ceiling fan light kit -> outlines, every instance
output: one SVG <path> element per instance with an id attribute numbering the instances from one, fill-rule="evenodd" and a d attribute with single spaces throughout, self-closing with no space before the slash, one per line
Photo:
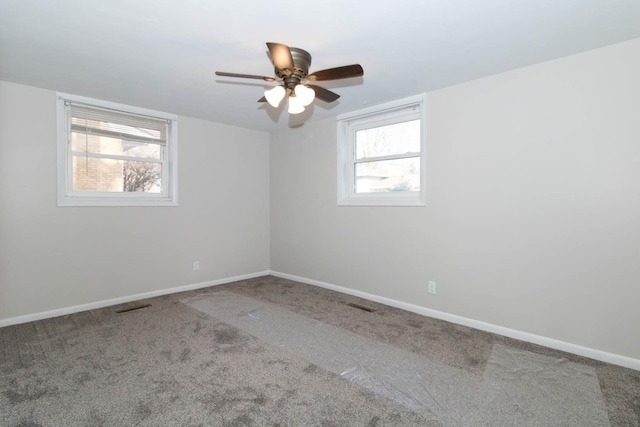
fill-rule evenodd
<path id="1" fill-rule="evenodd" d="M 298 114 L 304 111 L 306 109 L 305 108 L 300 98 L 292 94 L 289 98 L 289 102 L 288 111 L 289 114 Z"/>
<path id="2" fill-rule="evenodd" d="M 279 82 L 279 85 L 264 92 L 264 96 L 257 102 L 267 102 L 276 109 L 289 91 L 289 101 L 288 110 L 289 114 L 299 114 L 317 98 L 326 102 L 332 102 L 338 99 L 339 95 L 320 86 L 309 84 L 307 82 L 327 81 L 362 76 L 364 73 L 362 67 L 358 64 L 326 69 L 309 74 L 309 68 L 311 64 L 311 55 L 303 49 L 291 47 L 282 44 L 269 42 L 267 44 L 274 67 L 275 77 L 223 72 L 216 71 L 217 76 L 258 79 L 268 82 Z"/>
<path id="3" fill-rule="evenodd" d="M 315 92 L 310 88 L 302 84 L 298 84 L 294 90 L 295 95 L 301 102 L 303 106 L 307 106 L 312 103 L 315 98 Z"/>
<path id="4" fill-rule="evenodd" d="M 273 88 L 265 91 L 264 95 L 268 103 L 275 108 L 277 108 L 282 100 L 286 94 L 286 89 L 282 86 L 277 86 Z"/>

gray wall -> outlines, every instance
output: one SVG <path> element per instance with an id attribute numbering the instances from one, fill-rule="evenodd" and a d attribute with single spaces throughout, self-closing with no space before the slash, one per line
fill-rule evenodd
<path id="1" fill-rule="evenodd" d="M 271 134 L 271 269 L 545 337 L 629 357 L 639 358 L 640 290 L 640 106 L 640 39 L 428 93 L 428 182 L 426 207 L 336 207 L 336 127 L 334 119 L 308 123 L 301 127 Z M 438 295 L 427 294 L 427 280 L 438 281 Z"/>
<path id="2" fill-rule="evenodd" d="M 0 82 L 0 320 L 24 315 L 262 271 L 267 269 L 325 282 L 549 338 L 640 359 L 640 342 L 637 338 L 640 260 L 640 107 L 640 39 L 428 93 L 428 170 L 427 207 L 336 207 L 336 128 L 334 119 L 308 123 L 300 128 L 267 134 L 184 117 L 179 118 L 180 207 L 56 208 L 55 92 Z M 426 281 L 438 282 L 438 295 L 426 294 Z M 200 261 L 201 271 L 191 271 L 194 260 Z"/>
<path id="3" fill-rule="evenodd" d="M 184 117 L 179 118 L 179 207 L 56 207 L 56 92 L 8 83 L 0 82 L 0 320 L 40 312 L 269 270 L 269 138 L 268 134 Z M 200 272 L 192 271 L 192 261 L 200 261 Z"/>

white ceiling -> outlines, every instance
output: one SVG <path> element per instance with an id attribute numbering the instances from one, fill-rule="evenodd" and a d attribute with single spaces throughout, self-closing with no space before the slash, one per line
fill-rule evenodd
<path id="1" fill-rule="evenodd" d="M 266 131 L 288 127 L 397 98 L 420 93 L 635 38 L 640 37 L 640 0 L 373 0 L 329 0 L 310 2 L 246 0 L 224 1 L 214 0 L 0 0 L 0 80 L 14 82 Z M 256 102 L 273 83 L 214 76 L 215 70 L 272 76 L 274 71 L 267 55 L 266 41 L 302 48 L 313 54 L 312 71 L 357 63 L 364 67 L 365 77 L 318 83 L 342 96 L 331 105 L 317 100 L 302 114 L 290 117 L 282 106 L 277 109 Z"/>

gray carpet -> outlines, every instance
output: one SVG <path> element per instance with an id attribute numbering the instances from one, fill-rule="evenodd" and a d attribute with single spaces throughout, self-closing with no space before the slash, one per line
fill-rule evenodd
<path id="1" fill-rule="evenodd" d="M 375 426 L 586 425 L 640 426 L 640 372 L 622 368 L 433 319 L 312 286 L 272 277 L 260 278 L 0 329 L 0 426 L 148 426 L 195 425 L 230 426 L 269 425 Z M 114 311 L 144 303 L 151 307 L 119 314 Z M 346 305 L 351 301 L 376 310 L 370 313 Z"/>
<path id="2" fill-rule="evenodd" d="M 187 304 L 335 374 L 417 412 L 426 419 L 439 422 L 445 425 L 479 425 L 502 426 L 518 425 L 563 426 L 608 426 L 609 422 L 595 369 L 561 359 L 510 348 L 497 344 L 494 348 L 483 377 L 441 363 L 417 354 L 355 334 L 264 302 L 226 291 L 221 291 L 181 300 Z"/>

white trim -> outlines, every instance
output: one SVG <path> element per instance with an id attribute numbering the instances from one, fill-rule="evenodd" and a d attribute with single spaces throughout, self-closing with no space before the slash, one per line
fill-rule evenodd
<path id="1" fill-rule="evenodd" d="M 58 92 L 56 109 L 57 121 L 57 207 L 89 206 L 178 206 L 178 116 L 174 114 L 69 94 Z M 162 172 L 163 194 L 124 194 L 120 193 L 108 194 L 96 192 L 86 193 L 72 190 L 69 185 L 72 180 L 72 170 L 69 161 L 71 153 L 69 149 L 69 130 L 67 112 L 65 101 L 75 102 L 128 113 L 164 119 L 170 122 L 167 138 L 166 159 L 157 163 L 163 164 Z M 139 159 L 144 162 L 151 160 Z M 113 157 L 107 155 L 99 157 Z"/>
<path id="2" fill-rule="evenodd" d="M 159 296 L 192 290 L 214 286 L 269 275 L 269 270 L 225 278 L 182 286 L 127 296 L 111 299 L 53 310 L 20 316 L 4 319 L 0 319 L 0 327 L 2 327 L 56 317 L 115 305 Z"/>
<path id="3" fill-rule="evenodd" d="M 421 94 L 415 95 L 404 98 L 391 101 L 381 104 L 375 105 L 354 111 L 341 114 L 336 117 L 338 121 L 364 117 L 372 115 L 378 115 L 387 111 L 391 112 L 399 108 L 403 108 L 410 104 L 415 104 L 424 103 L 427 94 Z"/>
<path id="4" fill-rule="evenodd" d="M 0 319 L 0 327 L 24 323 L 76 313 L 159 296 L 203 288 L 270 275 L 319 287 L 358 297 L 426 316 L 524 341 L 608 363 L 640 371 L 640 360 L 549 338 L 455 315 L 356 290 L 302 277 L 271 270 L 252 273 L 182 286 L 154 291 L 58 309 L 4 319 Z"/>
<path id="5" fill-rule="evenodd" d="M 343 114 L 337 116 L 337 206 L 426 206 L 426 201 L 427 123 L 426 113 L 427 107 L 427 94 L 420 94 Z M 418 156 L 405 154 L 401 155 L 375 157 L 359 160 L 355 159 L 354 147 L 355 131 L 359 129 L 364 129 L 389 123 L 397 123 L 400 118 L 411 116 L 420 120 L 420 152 Z M 420 191 L 403 192 L 365 193 L 355 193 L 354 184 L 355 177 L 353 168 L 356 163 L 383 160 L 387 157 L 392 158 L 405 158 L 418 157 L 420 161 Z M 409 112 L 405 110 L 412 107 L 419 108 L 419 112 Z"/>
<path id="6" fill-rule="evenodd" d="M 141 157 L 124 156 L 120 155 L 104 154 L 99 154 L 90 152 L 74 151 L 70 151 L 70 156 L 79 156 L 92 158 L 105 159 L 109 159 L 129 161 L 135 161 L 149 163 L 157 163 L 162 165 L 166 164 L 163 159 L 157 159 Z"/>
<path id="7" fill-rule="evenodd" d="M 119 111 L 124 111 L 128 113 L 136 114 L 144 116 L 149 116 L 155 118 L 162 118 L 168 120 L 177 120 L 178 116 L 174 114 L 133 106 L 107 101 L 81 96 L 59 92 L 57 94 L 59 98 L 82 104 Z"/>
<path id="8" fill-rule="evenodd" d="M 524 341 L 608 363 L 640 371 L 640 359 L 636 359 L 574 344 L 554 339 L 508 328 L 431 309 L 380 296 L 311 279 L 270 270 L 270 275 L 303 283 L 324 288 L 369 300 L 426 316 L 473 328 Z"/>

